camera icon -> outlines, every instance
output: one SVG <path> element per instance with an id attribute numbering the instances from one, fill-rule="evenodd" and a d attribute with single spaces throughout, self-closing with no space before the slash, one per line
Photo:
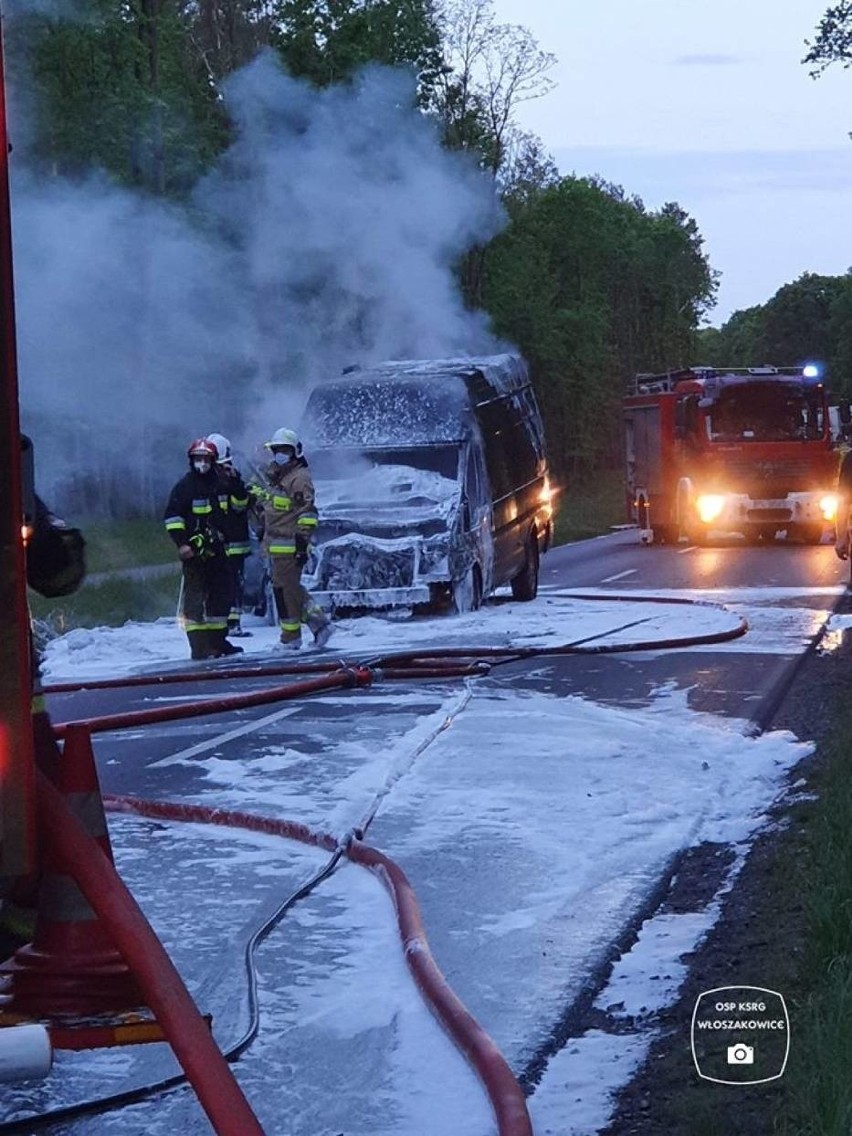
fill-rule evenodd
<path id="1" fill-rule="evenodd" d="M 754 1065 L 754 1047 L 740 1043 L 727 1047 L 727 1063 L 730 1065 Z"/>

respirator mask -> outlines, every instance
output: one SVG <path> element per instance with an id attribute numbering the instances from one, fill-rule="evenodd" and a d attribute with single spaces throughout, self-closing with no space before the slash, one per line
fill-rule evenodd
<path id="1" fill-rule="evenodd" d="M 275 464 L 281 467 L 288 465 L 293 459 L 294 455 L 290 452 L 284 452 L 278 451 L 273 454 L 273 460 Z"/>
<path id="2" fill-rule="evenodd" d="M 204 474 L 209 472 L 211 468 L 211 461 L 205 458 L 193 459 L 193 469 L 200 474 Z"/>

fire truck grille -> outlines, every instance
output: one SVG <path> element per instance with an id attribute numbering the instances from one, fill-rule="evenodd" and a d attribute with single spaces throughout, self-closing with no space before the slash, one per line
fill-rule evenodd
<path id="1" fill-rule="evenodd" d="M 825 480 L 822 469 L 815 469 L 813 463 L 807 459 L 768 460 L 756 463 L 733 458 L 724 464 L 726 479 L 731 489 L 749 493 L 753 497 L 772 498 L 776 499 L 786 497 L 790 492 L 817 487 Z"/>
<path id="2" fill-rule="evenodd" d="M 747 514 L 749 521 L 761 522 L 764 521 L 786 521 L 790 520 L 792 515 L 790 510 L 785 508 L 759 508 L 748 510 Z"/>

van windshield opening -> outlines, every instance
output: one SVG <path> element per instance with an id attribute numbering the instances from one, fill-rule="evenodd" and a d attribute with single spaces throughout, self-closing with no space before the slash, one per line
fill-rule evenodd
<path id="1" fill-rule="evenodd" d="M 398 466 L 437 474 L 446 479 L 457 480 L 459 475 L 459 449 L 454 446 L 420 446 L 408 448 L 355 450 L 351 449 L 318 450 L 309 456 L 309 463 L 316 477 L 328 480 L 356 477 L 372 468 L 384 466 Z"/>

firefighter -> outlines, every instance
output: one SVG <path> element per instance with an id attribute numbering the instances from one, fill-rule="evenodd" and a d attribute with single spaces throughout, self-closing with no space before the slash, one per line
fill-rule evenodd
<path id="1" fill-rule="evenodd" d="M 318 647 L 324 647 L 332 633 L 331 621 L 319 605 L 312 602 L 301 582 L 301 574 L 308 557 L 311 538 L 317 527 L 314 486 L 298 435 L 290 428 L 279 428 L 264 445 L 270 452 L 272 459 L 264 473 L 266 485 L 250 487 L 250 491 L 262 511 L 264 528 L 264 548 L 269 559 L 271 579 L 279 622 L 281 643 L 290 650 L 301 647 L 301 625 L 306 622 Z"/>
<path id="2" fill-rule="evenodd" d="M 206 438 L 216 446 L 218 454 L 216 465 L 219 477 L 219 497 L 220 507 L 224 513 L 226 544 L 226 555 L 232 579 L 232 590 L 227 634 L 229 638 L 250 636 L 251 632 L 242 628 L 241 623 L 243 596 L 245 559 L 251 552 L 248 521 L 249 493 L 240 473 L 234 465 L 230 441 L 223 434 L 211 433 Z"/>
<path id="3" fill-rule="evenodd" d="M 226 638 L 231 601 L 232 577 L 226 554 L 226 515 L 220 505 L 220 481 L 216 466 L 218 451 L 213 443 L 202 437 L 192 442 L 187 451 L 189 470 L 172 488 L 164 513 L 164 524 L 177 549 L 183 572 L 182 603 L 181 611 L 183 626 L 188 638 L 192 660 L 209 659 L 243 652 L 242 648 L 228 642 Z"/>

